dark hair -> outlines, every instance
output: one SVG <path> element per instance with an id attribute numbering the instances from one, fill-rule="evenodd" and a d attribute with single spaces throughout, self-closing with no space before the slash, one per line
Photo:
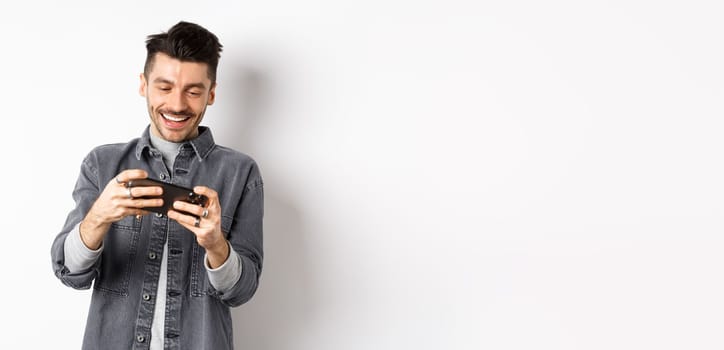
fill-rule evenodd
<path id="1" fill-rule="evenodd" d="M 215 35 L 197 24 L 181 21 L 172 27 L 166 32 L 158 34 L 149 35 L 146 41 L 147 55 L 143 73 L 147 77 L 153 67 L 156 53 L 163 53 L 179 61 L 206 63 L 208 66 L 208 76 L 213 84 L 216 80 L 216 73 L 221 51 L 223 47 Z"/>

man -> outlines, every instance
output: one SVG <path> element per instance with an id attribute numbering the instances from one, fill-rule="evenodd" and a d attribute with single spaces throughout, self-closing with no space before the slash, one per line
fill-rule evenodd
<path id="1" fill-rule="evenodd" d="M 144 71 L 140 76 L 140 94 L 145 97 L 151 122 L 140 137 L 127 143 L 103 145 L 92 150 L 83 161 L 73 195 L 76 204 L 53 243 L 51 253 L 55 274 L 64 284 L 77 289 L 87 289 L 94 284 L 83 344 L 83 349 L 232 349 L 233 345 L 230 308 L 246 303 L 256 291 L 262 267 L 263 182 L 258 167 L 250 157 L 214 143 L 211 130 L 200 125 L 207 107 L 215 100 L 216 72 L 222 46 L 215 35 L 195 23 L 180 22 L 165 32 L 147 37 L 147 56 Z M 177 200 L 167 213 L 150 213 L 146 208 L 163 206 L 162 186 L 129 187 L 129 182 L 147 177 L 186 187 L 209 198 L 205 207 Z"/>

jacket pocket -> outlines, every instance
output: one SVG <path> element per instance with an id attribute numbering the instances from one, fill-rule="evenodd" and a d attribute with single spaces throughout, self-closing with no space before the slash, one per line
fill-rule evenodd
<path id="1" fill-rule="evenodd" d="M 99 269 L 99 273 L 94 285 L 94 289 L 124 296 L 128 296 L 129 281 L 132 270 L 133 263 L 137 250 L 141 226 L 141 221 L 132 216 L 128 216 L 117 222 L 112 224 L 104 240 L 104 245 Z"/>

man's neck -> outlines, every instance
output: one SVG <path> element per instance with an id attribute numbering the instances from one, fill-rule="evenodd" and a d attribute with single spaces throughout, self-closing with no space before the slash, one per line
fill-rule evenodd
<path id="1" fill-rule="evenodd" d="M 153 147 L 157 149 L 161 152 L 166 166 L 169 170 L 173 168 L 173 164 L 181 146 L 184 143 L 178 143 L 169 141 L 157 136 L 152 132 L 150 132 L 150 142 Z"/>

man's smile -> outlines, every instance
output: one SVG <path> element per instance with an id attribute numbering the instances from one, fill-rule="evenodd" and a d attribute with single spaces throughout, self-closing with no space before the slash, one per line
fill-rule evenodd
<path id="1" fill-rule="evenodd" d="M 160 113 L 163 118 L 174 122 L 182 122 L 190 118 L 190 116 L 186 115 L 187 116 L 181 115 L 175 116 L 171 114 Z"/>

